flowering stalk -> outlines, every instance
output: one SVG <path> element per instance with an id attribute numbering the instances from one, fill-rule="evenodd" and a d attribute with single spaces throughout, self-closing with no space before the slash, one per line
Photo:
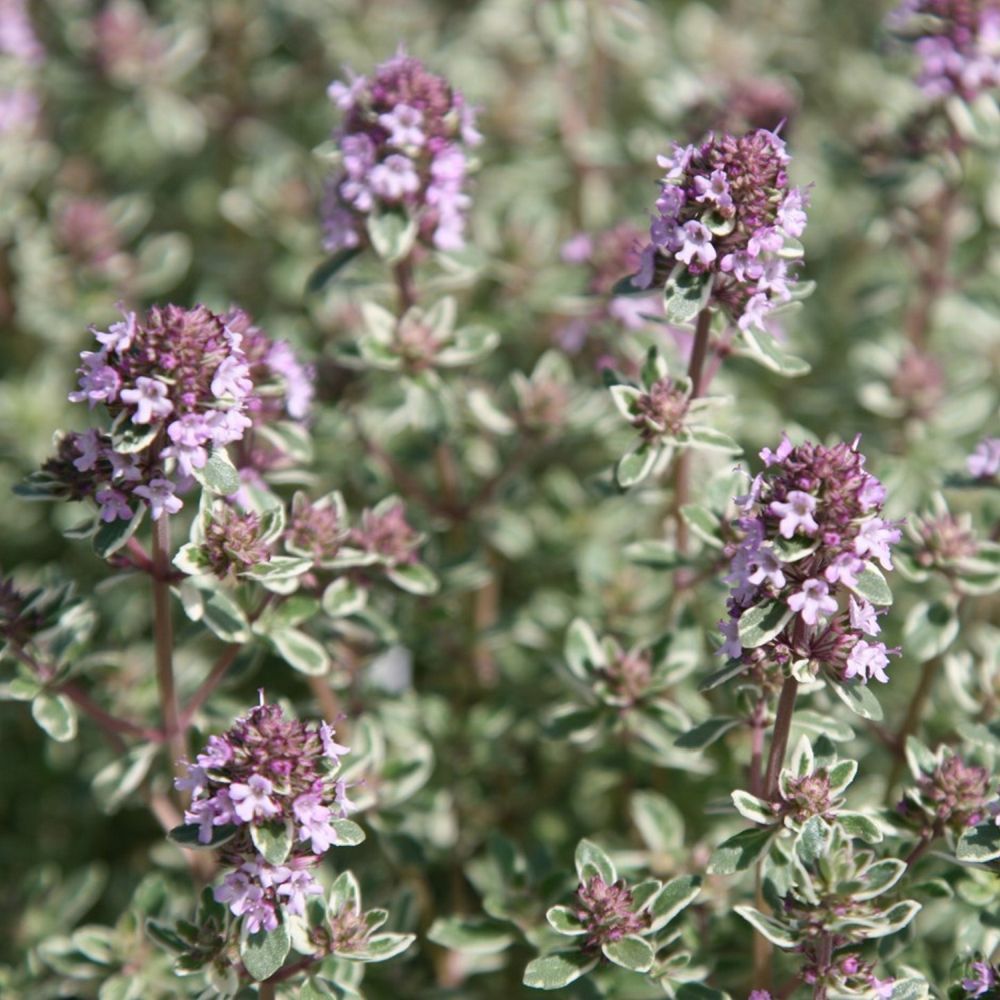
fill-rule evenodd
<path id="1" fill-rule="evenodd" d="M 153 595 L 155 660 L 164 735 L 170 750 L 173 767 L 179 768 L 186 753 L 186 748 L 173 670 L 173 633 L 169 586 L 167 579 L 171 561 L 169 517 L 164 515 L 153 524 L 153 574 L 151 579 Z"/>

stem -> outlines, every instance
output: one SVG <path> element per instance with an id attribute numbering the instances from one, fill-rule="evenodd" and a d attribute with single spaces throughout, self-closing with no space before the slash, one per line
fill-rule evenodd
<path id="1" fill-rule="evenodd" d="M 330 725 L 335 725 L 341 717 L 342 711 L 338 697 L 324 676 L 308 676 L 308 682 L 313 694 L 320 706 L 324 718 Z"/>
<path id="2" fill-rule="evenodd" d="M 755 929 L 752 944 L 753 980 L 754 989 L 770 990 L 772 979 L 772 969 L 773 947 L 770 941 Z M 763 896 L 762 881 L 763 858 L 754 863 L 754 888 L 755 906 L 760 912 L 765 912 L 765 901 Z"/>
<path id="3" fill-rule="evenodd" d="M 417 303 L 417 295 L 413 275 L 412 257 L 408 256 L 393 266 L 393 277 L 396 285 L 399 304 L 400 316 Z"/>
<path id="4" fill-rule="evenodd" d="M 773 801 L 777 795 L 778 776 L 784 760 L 799 683 L 794 677 L 787 677 L 780 692 L 773 734 L 764 782 L 764 798 L 769 801 Z"/>
<path id="5" fill-rule="evenodd" d="M 935 828 L 931 830 L 922 832 L 921 838 L 907 856 L 905 862 L 907 870 L 913 867 L 928 849 L 936 838 L 938 832 Z"/>
<path id="6" fill-rule="evenodd" d="M 181 732 L 186 732 L 194 716 L 201 707 L 222 681 L 229 668 L 235 660 L 243 647 L 238 644 L 233 644 L 226 647 L 217 659 L 209 674 L 187 704 L 180 716 L 180 722 Z"/>
<path id="7" fill-rule="evenodd" d="M 818 962 L 820 978 L 816 982 L 813 992 L 813 1000 L 826 1000 L 827 994 L 827 977 L 832 961 L 833 940 L 830 934 L 824 933 L 820 940 L 818 952 Z"/>
<path id="8" fill-rule="evenodd" d="M 180 723 L 180 712 L 172 665 L 173 634 L 171 614 L 169 586 L 166 582 L 170 565 L 170 534 L 169 519 L 166 514 L 162 514 L 153 526 L 153 543 L 152 558 L 155 572 L 152 579 L 156 673 L 160 701 L 164 735 L 168 744 L 174 769 L 179 769 L 181 760 L 186 756 L 185 742 Z"/>
<path id="9" fill-rule="evenodd" d="M 687 524 L 680 511 L 688 503 L 690 488 L 690 449 L 684 449 L 678 457 L 675 465 L 674 480 L 674 495 L 672 511 L 676 526 L 677 551 L 681 555 L 687 554 L 689 545 L 689 537 Z M 712 314 L 710 309 L 705 308 L 698 314 L 694 339 L 688 369 L 688 376 L 691 382 L 690 402 L 696 399 L 702 390 L 704 364 L 707 355 Z M 678 572 L 676 585 L 677 589 L 687 586 L 686 574 Z"/>
<path id="10" fill-rule="evenodd" d="M 896 754 L 886 786 L 886 795 L 887 801 L 891 800 L 892 792 L 899 780 L 905 765 L 905 750 L 907 737 L 914 733 L 921 719 L 925 705 L 931 693 L 935 679 L 943 663 L 943 657 L 936 656 L 924 663 L 918 683 L 909 704 L 905 718 L 894 741 Z"/>
<path id="11" fill-rule="evenodd" d="M 761 777 L 763 758 L 764 736 L 766 725 L 766 700 L 762 697 L 755 706 L 750 719 L 751 735 L 751 758 L 748 779 L 750 793 L 759 797 L 761 793 Z"/>
<path id="12" fill-rule="evenodd" d="M 262 1000 L 273 1000 L 276 996 L 276 988 L 275 981 L 269 980 L 259 983 L 258 988 L 258 997 Z"/>

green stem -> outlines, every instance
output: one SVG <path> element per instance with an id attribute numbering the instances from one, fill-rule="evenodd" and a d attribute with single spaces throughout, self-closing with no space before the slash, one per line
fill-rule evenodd
<path id="1" fill-rule="evenodd" d="M 153 539 L 152 556 L 154 572 L 152 576 L 156 673 L 163 724 L 163 732 L 169 748 L 175 770 L 180 767 L 180 762 L 186 755 L 185 742 L 180 722 L 180 711 L 172 665 L 173 633 L 168 578 L 170 566 L 170 534 L 169 519 L 166 514 L 162 514 L 153 526 Z"/>
<path id="2" fill-rule="evenodd" d="M 681 513 L 683 507 L 688 503 L 690 490 L 690 449 L 683 449 L 677 458 L 674 468 L 674 491 L 672 511 L 676 526 L 677 551 L 681 555 L 686 555 L 689 545 L 689 535 L 687 525 Z M 703 387 L 704 366 L 708 351 L 712 314 L 710 309 L 705 308 L 698 314 L 694 339 L 687 373 L 691 383 L 690 402 L 699 397 Z M 680 590 L 688 585 L 687 574 L 679 571 L 675 579 L 675 589 Z"/>
<path id="3" fill-rule="evenodd" d="M 886 800 L 891 801 L 892 793 L 902 774 L 905 764 L 905 751 L 907 738 L 915 732 L 920 722 L 926 704 L 930 696 L 936 677 L 943 663 L 943 658 L 937 655 L 923 664 L 918 684 L 909 703 L 905 718 L 896 736 L 895 743 L 896 754 L 886 786 Z"/>
<path id="4" fill-rule="evenodd" d="M 795 678 L 790 676 L 786 678 L 780 692 L 771 744 L 764 781 L 764 798 L 768 801 L 774 801 L 778 790 L 778 778 L 784 759 L 789 737 L 793 712 L 799 684 Z"/>

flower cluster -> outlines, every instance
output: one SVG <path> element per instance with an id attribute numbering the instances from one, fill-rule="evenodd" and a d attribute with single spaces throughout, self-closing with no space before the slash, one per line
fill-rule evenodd
<path id="1" fill-rule="evenodd" d="M 415 562 L 418 557 L 417 550 L 424 537 L 414 530 L 407 520 L 404 504 L 398 501 L 380 509 L 367 509 L 362 512 L 360 523 L 350 534 L 351 543 L 366 553 L 376 556 L 378 560 L 388 566 L 406 565 Z"/>
<path id="2" fill-rule="evenodd" d="M 444 79 L 429 72 L 420 61 L 401 52 L 378 68 L 371 77 L 353 76 L 348 83 L 334 82 L 328 89 L 329 97 L 345 116 L 335 137 L 341 157 L 339 170 L 329 183 L 323 211 L 325 247 L 331 251 L 363 245 L 366 219 L 382 212 L 402 209 L 415 222 L 422 241 L 444 251 L 462 249 L 469 198 L 464 188 L 469 167 L 467 148 L 482 140 L 475 127 L 473 110 Z"/>
<path id="3" fill-rule="evenodd" d="M 931 770 L 920 770 L 915 787 L 908 789 L 898 808 L 899 814 L 912 823 L 919 824 L 928 836 L 936 835 L 949 829 L 957 835 L 978 824 L 996 812 L 1000 802 L 993 793 L 990 772 L 984 767 L 968 763 L 959 755 L 942 750 Z"/>
<path id="4" fill-rule="evenodd" d="M 921 64 L 917 82 L 927 97 L 937 99 L 954 94 L 965 100 L 973 100 L 978 94 L 1000 86 L 1000 4 L 995 0 L 905 0 L 890 14 L 889 27 L 911 40 Z"/>
<path id="5" fill-rule="evenodd" d="M 627 935 L 639 934 L 651 924 L 651 915 L 647 912 L 638 912 L 631 891 L 622 879 L 609 884 L 599 875 L 594 875 L 585 883 L 580 885 L 577 891 L 573 914 L 586 931 L 585 949 L 598 950 L 604 945 L 621 939 Z"/>
<path id="6" fill-rule="evenodd" d="M 870 640 L 881 631 L 872 599 L 888 602 L 878 594 L 885 585 L 875 563 L 891 570 L 891 546 L 901 538 L 899 526 L 880 517 L 886 493 L 881 483 L 866 471 L 856 442 L 828 447 L 807 442 L 794 448 L 786 435 L 775 452 L 766 448 L 760 453 L 766 467 L 753 481 L 748 494 L 738 499 L 742 514 L 737 523 L 743 538 L 731 546 L 729 617 L 719 624 L 725 638 L 721 654 L 750 663 L 760 659 L 783 665 L 802 660 L 827 666 L 835 678 L 886 682 L 889 651 L 883 643 Z"/>
<path id="7" fill-rule="evenodd" d="M 208 569 L 221 579 L 246 571 L 256 565 L 269 561 L 271 557 L 270 545 L 262 538 L 261 516 L 253 512 L 241 514 L 229 504 L 218 504 L 204 530 L 204 539 L 200 548 Z"/>
<path id="8" fill-rule="evenodd" d="M 239 440 L 252 422 L 246 412 L 253 385 L 240 331 L 229 326 L 229 317 L 215 314 L 202 305 L 192 309 L 169 306 L 152 308 L 142 320 L 132 311 L 105 332 L 94 330 L 101 349 L 83 352 L 78 389 L 69 395 L 71 401 L 104 406 L 112 418 L 110 437 L 91 431 L 73 438 L 78 454 L 72 463 L 79 472 L 99 473 L 106 462 L 111 466 L 111 476 L 94 487 L 103 520 L 131 517 L 129 497 L 140 497 L 149 505 L 154 519 L 176 512 L 183 505 L 175 494 L 188 488 L 195 473 L 205 467 L 210 451 Z"/>
<path id="9" fill-rule="evenodd" d="M 284 538 L 287 549 L 294 554 L 309 558 L 322 565 L 335 559 L 341 546 L 350 534 L 350 530 L 346 523 L 346 510 L 339 494 L 331 494 L 313 502 L 303 493 L 296 493 L 293 498 L 288 526 Z"/>
<path id="10" fill-rule="evenodd" d="M 330 847 L 339 843 L 337 823 L 351 809 L 344 780 L 336 780 L 340 757 L 350 751 L 334 741 L 334 731 L 326 722 L 315 726 L 284 718 L 281 707 L 263 703 L 238 720 L 226 734 L 209 738 L 207 747 L 188 768 L 187 776 L 176 780 L 177 787 L 193 795 L 184 821 L 197 828 L 197 840 L 204 845 L 221 843 L 222 859 L 229 871 L 214 893 L 216 899 L 227 904 L 234 915 L 243 918 L 249 933 L 276 928 L 282 911 L 302 916 L 307 897 L 322 892 L 310 870 Z"/>
<path id="11" fill-rule="evenodd" d="M 737 321 L 741 329 L 760 327 L 773 308 L 792 297 L 793 276 L 787 259 L 800 253 L 794 241 L 805 231 L 808 191 L 789 185 L 787 170 L 789 159 L 784 142 L 776 133 L 760 128 L 739 138 L 728 134 L 710 136 L 702 145 L 675 146 L 674 154 L 657 158 L 666 171 L 650 230 L 650 243 L 642 253 L 642 266 L 633 284 L 647 289 L 667 276 L 687 275 L 702 282 L 711 281 L 710 300 Z"/>

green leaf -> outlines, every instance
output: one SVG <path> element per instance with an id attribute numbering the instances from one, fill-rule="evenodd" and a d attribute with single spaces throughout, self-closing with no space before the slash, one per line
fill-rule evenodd
<path id="1" fill-rule="evenodd" d="M 741 455 L 743 450 L 739 444 L 728 435 L 713 428 L 702 426 L 689 427 L 689 443 L 691 447 L 721 452 L 732 455 Z"/>
<path id="2" fill-rule="evenodd" d="M 631 817 L 643 840 L 652 852 L 667 853 L 678 850 L 684 845 L 684 819 L 677 807 L 668 799 L 659 793 L 648 791 L 641 791 L 633 794 L 630 801 Z"/>
<path id="3" fill-rule="evenodd" d="M 619 487 L 624 490 L 633 486 L 645 479 L 649 474 L 660 455 L 660 450 L 657 446 L 647 443 L 643 443 L 622 457 L 617 464 L 615 470 L 615 479 Z"/>
<path id="4" fill-rule="evenodd" d="M 310 570 L 313 564 L 311 559 L 295 556 L 273 556 L 266 562 L 258 563 L 241 575 L 262 583 L 295 579 L 301 576 Z"/>
<path id="5" fill-rule="evenodd" d="M 434 364 L 444 368 L 461 366 L 475 363 L 495 350 L 500 342 L 500 336 L 494 329 L 481 325 L 470 325 L 456 331 L 453 344 L 440 350 L 434 360 Z"/>
<path id="6" fill-rule="evenodd" d="M 771 804 L 744 790 L 734 790 L 731 794 L 732 801 L 737 810 L 743 817 L 756 824 L 769 826 L 777 822 L 778 818 Z"/>
<path id="7" fill-rule="evenodd" d="M 959 861 L 978 863 L 985 863 L 1000 857 L 1000 827 L 991 821 L 976 826 L 964 832 L 957 844 L 956 855 Z"/>
<path id="8" fill-rule="evenodd" d="M 721 523 L 719 517 L 708 508 L 697 504 L 686 504 L 681 509 L 681 514 L 687 524 L 695 535 L 708 545 L 718 548 L 722 548 L 721 533 Z"/>
<path id="9" fill-rule="evenodd" d="M 795 844 L 796 851 L 805 865 L 812 865 L 821 857 L 825 855 L 829 841 L 831 832 L 830 828 L 820 816 L 812 816 L 803 825 Z"/>
<path id="10" fill-rule="evenodd" d="M 322 290 L 327 283 L 344 267 L 357 256 L 361 253 L 361 247 L 350 247 L 339 250 L 317 267 L 308 278 L 306 289 L 306 294 L 314 294 Z"/>
<path id="11" fill-rule="evenodd" d="M 881 705 L 867 685 L 856 682 L 843 682 L 839 680 L 830 680 L 829 682 L 835 692 L 851 710 L 863 718 L 878 722 L 884 717 Z"/>
<path id="12" fill-rule="evenodd" d="M 807 374 L 811 369 L 807 362 L 788 353 L 781 347 L 772 335 L 759 328 L 742 330 L 743 341 L 749 349 L 749 356 L 764 367 L 786 377 L 798 377 Z"/>
<path id="13" fill-rule="evenodd" d="M 398 262 L 407 256 L 413 248 L 417 234 L 417 219 L 393 212 L 370 215 L 367 221 L 367 230 L 373 249 L 380 258 L 390 264 Z"/>
<path id="14" fill-rule="evenodd" d="M 369 963 L 385 961 L 405 952 L 416 939 L 417 935 L 387 932 L 370 937 L 362 947 L 349 953 L 351 960 Z"/>
<path id="15" fill-rule="evenodd" d="M 741 719 L 725 717 L 718 717 L 706 720 L 680 736 L 675 741 L 675 746 L 686 749 L 705 749 L 741 723 Z"/>
<path id="16" fill-rule="evenodd" d="M 848 811 L 842 811 L 837 814 L 836 821 L 847 835 L 861 839 L 868 843 L 877 843 L 882 841 L 883 835 L 881 828 L 874 820 L 860 813 Z"/>
<path id="17" fill-rule="evenodd" d="M 208 592 L 202 591 L 203 598 L 201 620 L 216 636 L 228 643 L 243 643 L 250 639 L 250 628 L 248 620 L 240 607 L 220 589 L 216 588 Z"/>
<path id="18" fill-rule="evenodd" d="M 505 951 L 515 940 L 515 935 L 505 926 L 487 918 L 477 917 L 443 917 L 435 920 L 428 932 L 427 936 L 432 942 L 455 951 L 469 954 L 482 955 L 496 954 Z"/>
<path id="19" fill-rule="evenodd" d="M 175 827 L 167 833 L 168 839 L 183 847 L 193 849 L 214 849 L 229 841 L 239 833 L 241 828 L 237 825 L 225 825 L 212 827 L 210 841 L 204 844 L 199 838 L 199 825 L 187 824 Z"/>
<path id="20" fill-rule="evenodd" d="M 332 618 L 347 617 L 363 609 L 367 603 L 368 593 L 367 589 L 347 577 L 342 577 L 329 584 L 324 591 L 321 602 L 322 610 Z"/>
<path id="21" fill-rule="evenodd" d="M 794 730 L 807 734 L 811 737 L 823 735 L 836 742 L 843 742 L 853 739 L 855 735 L 854 730 L 845 722 L 827 713 L 822 713 L 809 709 L 796 709 L 792 724 Z"/>
<path id="22" fill-rule="evenodd" d="M 617 872 L 611 860 L 601 848 L 590 840 L 582 839 L 577 846 L 575 854 L 575 867 L 581 883 L 586 883 L 596 874 L 606 883 L 611 884 L 617 880 Z"/>
<path id="23" fill-rule="evenodd" d="M 56 742 L 69 742 L 77 736 L 77 713 L 74 705 L 65 695 L 59 694 L 41 693 L 33 699 L 31 708 L 33 717 L 39 726 Z"/>
<path id="24" fill-rule="evenodd" d="M 633 935 L 628 935 L 618 940 L 604 944 L 601 949 L 603 955 L 610 961 L 619 966 L 632 971 L 643 973 L 649 971 L 653 962 L 653 951 L 650 945 L 640 937 Z"/>
<path id="25" fill-rule="evenodd" d="M 707 870 L 713 874 L 727 875 L 744 870 L 765 853 L 774 832 L 772 828 L 755 828 L 742 831 L 724 842 L 714 851 Z"/>
<path id="26" fill-rule="evenodd" d="M 679 264 L 666 281 L 663 293 L 663 302 L 667 323 L 675 325 L 685 325 L 692 324 L 707 305 L 710 298 L 714 279 L 714 274 L 692 275 L 683 264 Z"/>
<path id="27" fill-rule="evenodd" d="M 143 520 L 146 509 L 145 504 L 140 504 L 129 520 L 119 519 L 109 522 L 102 522 L 93 536 L 92 541 L 93 549 L 99 558 L 106 559 L 121 549 L 133 535 Z"/>
<path id="28" fill-rule="evenodd" d="M 785 603 L 779 600 L 768 600 L 752 607 L 743 612 L 739 620 L 739 638 L 742 646 L 746 649 L 758 648 L 779 634 L 792 616 L 792 612 Z"/>
<path id="29" fill-rule="evenodd" d="M 798 942 L 792 931 L 774 919 L 761 913 L 752 907 L 741 905 L 734 908 L 736 913 L 748 922 L 768 940 L 778 947 L 787 949 L 795 947 Z"/>
<path id="30" fill-rule="evenodd" d="M 239 474 L 229 458 L 224 448 L 215 448 L 203 468 L 193 470 L 195 479 L 207 490 L 211 493 L 222 496 L 229 496 L 237 492 L 241 485 Z"/>
<path id="31" fill-rule="evenodd" d="M 916 604 L 907 615 L 903 631 L 903 645 L 908 659 L 912 659 L 916 663 L 923 663 L 944 652 L 951 644 L 959 633 L 960 624 L 954 605 L 942 601 L 923 601 Z"/>
<path id="32" fill-rule="evenodd" d="M 291 818 L 282 822 L 274 821 L 261 825 L 251 825 L 250 830 L 252 841 L 261 855 L 272 865 L 281 865 L 287 858 L 293 845 L 295 836 L 295 829 Z"/>
<path id="33" fill-rule="evenodd" d="M 570 936 L 579 936 L 587 933 L 587 929 L 575 914 L 568 906 L 558 905 L 550 908 L 546 914 L 546 918 L 551 927 L 559 934 Z"/>
<path id="34" fill-rule="evenodd" d="M 324 649 L 315 639 L 296 629 L 289 628 L 271 633 L 268 638 L 280 656 L 293 668 L 307 675 L 320 676 L 326 674 L 329 668 L 329 660 Z"/>
<path id="35" fill-rule="evenodd" d="M 366 839 L 365 831 L 356 823 L 347 819 L 334 819 L 330 821 L 336 836 L 335 843 L 339 846 L 356 846 Z"/>
<path id="36" fill-rule="evenodd" d="M 851 588 L 855 593 L 864 598 L 874 605 L 883 606 L 890 606 L 893 600 L 891 591 L 880 569 L 869 561 L 857 576 L 856 584 Z"/>
<path id="37" fill-rule="evenodd" d="M 567 630 L 564 646 L 564 655 L 569 669 L 578 679 L 586 681 L 592 679 L 594 671 L 606 666 L 607 661 L 604 650 L 590 625 L 582 619 L 578 618 L 571 622 Z"/>
<path id="38" fill-rule="evenodd" d="M 883 894 L 893 887 L 906 872 L 907 868 L 906 863 L 898 859 L 888 858 L 875 863 L 865 870 L 862 877 L 863 887 L 855 890 L 851 893 L 853 899 L 861 901 L 869 900 Z"/>
<path id="39" fill-rule="evenodd" d="M 111 438 L 113 450 L 120 454 L 131 454 L 145 450 L 155 439 L 160 431 L 160 425 L 136 425 L 129 423 L 112 431 Z"/>
<path id="40" fill-rule="evenodd" d="M 635 416 L 635 405 L 643 394 L 641 390 L 634 386 L 625 384 L 617 384 L 609 387 L 612 399 L 618 411 L 625 419 L 631 423 Z"/>
<path id="41" fill-rule="evenodd" d="M 439 581 L 433 572 L 426 566 L 421 563 L 399 565 L 387 569 L 387 575 L 390 581 L 404 591 L 419 596 L 424 596 L 436 593 L 439 588 Z"/>
<path id="42" fill-rule="evenodd" d="M 189 944 L 170 927 L 148 918 L 145 925 L 145 931 L 151 939 L 162 947 L 179 954 L 186 952 L 189 948 Z"/>
<path id="43" fill-rule="evenodd" d="M 652 919 L 649 931 L 657 931 L 663 928 L 694 900 L 700 892 L 701 880 L 700 876 L 681 876 L 668 882 L 654 899 L 649 909 Z"/>
<path id="44" fill-rule="evenodd" d="M 876 927 L 866 929 L 865 936 L 869 938 L 881 938 L 895 933 L 904 928 L 911 922 L 923 906 L 915 900 L 904 900 L 894 905 L 880 916 Z"/>
<path id="45" fill-rule="evenodd" d="M 558 954 L 536 959 L 529 963 L 525 970 L 523 981 L 524 985 L 532 988 L 548 990 L 561 988 L 575 981 L 595 968 L 598 960 L 587 956 L 575 954 Z"/>
<path id="46" fill-rule="evenodd" d="M 291 948 L 291 942 L 287 926 L 283 922 L 270 931 L 261 930 L 254 934 L 242 933 L 240 943 L 240 956 L 248 974 L 256 981 L 260 982 L 269 978 L 281 967 Z"/>

